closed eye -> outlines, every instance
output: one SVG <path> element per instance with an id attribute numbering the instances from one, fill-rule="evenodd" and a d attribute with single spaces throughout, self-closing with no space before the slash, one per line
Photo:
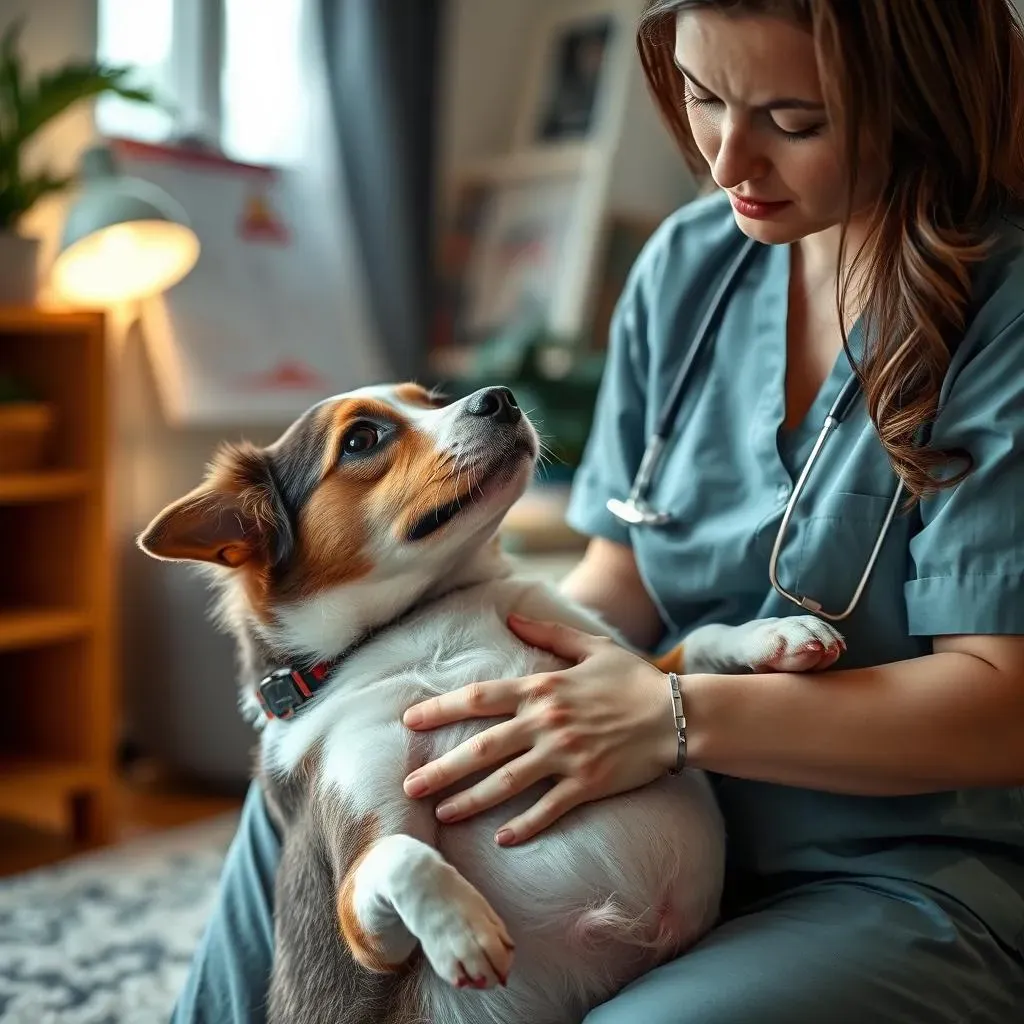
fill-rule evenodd
<path id="1" fill-rule="evenodd" d="M 821 134 L 825 126 L 825 122 L 818 122 L 801 129 L 786 129 L 775 120 L 770 109 L 764 109 L 757 112 L 767 120 L 768 128 L 790 141 L 798 141 L 815 137 Z M 713 108 L 721 105 L 722 101 L 713 95 L 700 93 L 687 81 L 684 92 L 684 99 L 686 107 L 707 108 Z"/>

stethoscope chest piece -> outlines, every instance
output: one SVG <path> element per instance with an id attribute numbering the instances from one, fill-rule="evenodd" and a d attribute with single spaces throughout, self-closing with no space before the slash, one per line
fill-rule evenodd
<path id="1" fill-rule="evenodd" d="M 606 501 L 606 508 L 621 521 L 630 526 L 643 526 L 658 527 L 667 525 L 673 518 L 671 514 L 662 510 L 655 509 L 643 501 L 631 497 L 624 501 L 613 498 Z"/>

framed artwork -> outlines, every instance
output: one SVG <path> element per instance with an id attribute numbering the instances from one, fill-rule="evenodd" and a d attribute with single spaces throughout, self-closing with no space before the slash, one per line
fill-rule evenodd
<path id="1" fill-rule="evenodd" d="M 620 71 L 623 55 L 628 59 L 629 27 L 620 2 L 616 0 L 582 0 L 569 8 L 562 7 L 546 18 L 537 37 L 516 130 L 516 144 L 519 148 L 585 143 L 600 134 L 608 113 L 609 100 Z"/>
<path id="2" fill-rule="evenodd" d="M 388 372 L 359 291 L 346 283 L 358 279 L 341 232 L 325 232 L 321 226 L 346 215 L 338 196 L 326 195 L 317 176 L 304 170 L 274 169 L 232 161 L 216 153 L 123 140 L 109 140 L 124 174 L 156 184 L 181 203 L 200 238 L 202 249 L 196 269 L 167 292 L 150 298 L 140 307 L 145 340 L 165 421 L 176 427 L 202 428 L 238 424 L 285 424 L 318 400 L 379 378 Z"/>
<path id="3" fill-rule="evenodd" d="M 481 177 L 469 177 L 459 183 L 451 202 L 451 211 L 441 235 L 439 251 L 437 255 L 436 295 L 431 343 L 432 351 L 452 350 L 469 342 L 466 318 L 468 301 L 470 272 L 481 225 L 493 192 L 493 183 Z"/>
<path id="4" fill-rule="evenodd" d="M 566 247 L 580 190 L 580 182 L 576 176 L 540 175 L 533 178 L 497 182 L 493 185 L 473 252 L 467 288 L 467 328 L 471 336 L 478 338 L 498 332 L 517 323 L 547 319 L 566 255 Z"/>

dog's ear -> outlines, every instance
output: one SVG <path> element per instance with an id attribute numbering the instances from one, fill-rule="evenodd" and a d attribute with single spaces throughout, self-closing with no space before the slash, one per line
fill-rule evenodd
<path id="1" fill-rule="evenodd" d="M 288 555 L 292 539 L 291 527 L 266 454 L 252 446 L 225 446 L 218 454 L 203 484 L 163 510 L 137 539 L 143 551 L 158 559 L 200 561 L 236 568 L 257 559 L 264 565 L 277 564 Z"/>

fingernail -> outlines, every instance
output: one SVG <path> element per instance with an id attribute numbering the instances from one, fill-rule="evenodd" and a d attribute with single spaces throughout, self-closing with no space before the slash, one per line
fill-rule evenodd
<path id="1" fill-rule="evenodd" d="M 499 830 L 495 836 L 496 843 L 500 845 L 506 845 L 510 843 L 514 840 L 514 835 L 511 829 L 505 828 Z"/>
<path id="2" fill-rule="evenodd" d="M 403 716 L 403 721 L 406 726 L 414 727 L 422 723 L 423 717 L 422 712 L 416 708 L 411 708 L 406 711 Z"/>
<path id="3" fill-rule="evenodd" d="M 428 789 L 428 784 L 424 778 L 413 776 L 406 779 L 404 787 L 407 794 L 412 797 L 418 797 L 424 795 Z"/>
<path id="4" fill-rule="evenodd" d="M 442 821 L 447 821 L 456 816 L 458 810 L 456 804 L 449 804 L 445 803 L 438 806 L 435 811 L 436 817 Z"/>
<path id="5" fill-rule="evenodd" d="M 508 614 L 508 620 L 517 624 L 527 624 L 529 620 L 518 614 L 513 612 Z"/>

